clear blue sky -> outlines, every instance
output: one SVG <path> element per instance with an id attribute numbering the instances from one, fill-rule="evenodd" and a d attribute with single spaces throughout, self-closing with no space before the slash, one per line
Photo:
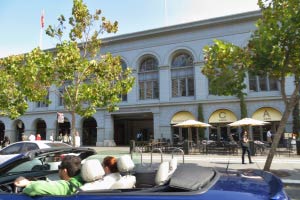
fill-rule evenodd
<path id="1" fill-rule="evenodd" d="M 84 0 L 91 12 L 93 12 L 97 9 L 101 9 L 104 16 L 110 20 L 119 22 L 119 30 L 117 34 L 122 34 L 129 33 L 183 23 L 227 15 L 249 11 L 258 10 L 257 0 Z M 41 12 L 44 8 L 45 14 L 45 28 L 51 25 L 57 25 L 57 17 L 61 14 L 68 18 L 71 14 L 73 0 L 0 0 L 0 25 L 1 29 L 0 36 L 0 57 L 4 57 L 10 55 L 28 52 L 39 45 L 40 31 L 40 22 Z M 43 34 L 42 39 L 42 49 L 54 48 L 57 41 Z"/>

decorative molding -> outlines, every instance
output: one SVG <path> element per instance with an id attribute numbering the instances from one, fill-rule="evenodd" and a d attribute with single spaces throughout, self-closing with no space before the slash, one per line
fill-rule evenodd
<path id="1" fill-rule="evenodd" d="M 159 66 L 159 69 L 162 70 L 166 70 L 170 69 L 170 66 L 166 65 L 167 66 Z"/>

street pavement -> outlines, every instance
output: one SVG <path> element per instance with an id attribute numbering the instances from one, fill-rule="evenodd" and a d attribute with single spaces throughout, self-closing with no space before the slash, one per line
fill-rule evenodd
<path id="1" fill-rule="evenodd" d="M 245 158 L 246 164 L 241 164 L 241 155 L 227 155 L 195 153 L 195 154 L 184 155 L 184 159 L 180 154 L 173 155 L 177 157 L 179 163 L 186 162 L 196 163 L 202 166 L 213 167 L 220 169 L 242 170 L 249 169 L 263 169 L 267 156 L 265 155 L 252 156 L 253 164 L 248 164 L 248 159 L 246 155 Z M 300 186 L 300 156 L 293 154 L 284 154 L 274 156 L 271 167 L 270 171 L 280 177 L 285 184 L 296 184 Z M 93 147 L 98 153 L 110 155 L 129 154 L 129 147 Z M 157 153 L 153 153 L 152 156 L 153 162 L 160 162 L 161 157 L 165 160 L 171 159 L 172 155 L 168 153 L 164 154 Z M 141 155 L 140 153 L 134 153 L 134 157 L 139 160 L 142 155 L 143 164 L 144 163 L 150 163 L 151 159 L 151 153 L 144 153 Z"/>

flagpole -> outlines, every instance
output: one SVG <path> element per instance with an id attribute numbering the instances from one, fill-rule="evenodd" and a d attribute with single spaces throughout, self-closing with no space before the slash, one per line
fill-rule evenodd
<path id="1" fill-rule="evenodd" d="M 44 23 L 44 9 L 42 9 L 40 21 L 41 28 L 40 26 L 40 31 L 39 46 L 41 50 L 42 48 L 42 39 L 43 35 Z"/>
<path id="2" fill-rule="evenodd" d="M 165 26 L 168 26 L 168 21 L 167 17 L 168 19 L 167 12 L 167 0 L 164 0 L 164 15 L 165 21 L 164 19 L 165 23 Z"/>

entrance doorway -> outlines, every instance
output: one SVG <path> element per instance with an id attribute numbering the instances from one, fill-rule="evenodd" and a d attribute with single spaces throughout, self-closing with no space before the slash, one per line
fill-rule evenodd
<path id="1" fill-rule="evenodd" d="M 16 129 L 15 129 L 16 131 L 15 136 L 16 134 L 15 140 L 18 141 L 22 141 L 24 138 L 24 133 L 25 127 L 24 123 L 20 120 L 19 119 L 16 123 Z"/>
<path id="2" fill-rule="evenodd" d="M 0 122 L 0 141 L 3 141 L 4 140 L 5 132 L 5 126 L 3 122 L 1 120 Z"/>
<path id="3" fill-rule="evenodd" d="M 82 133 L 82 144 L 86 146 L 96 146 L 97 138 L 97 124 L 96 120 L 92 117 L 88 118 L 85 118 L 83 122 Z"/>
<path id="4" fill-rule="evenodd" d="M 132 140 L 137 140 L 137 133 L 140 132 L 142 133 L 142 141 L 150 141 L 151 138 L 152 140 L 154 135 L 153 120 L 153 114 L 151 113 L 135 113 L 133 114 L 124 114 L 114 115 L 114 139 L 116 143 L 116 145 L 120 146 L 121 145 L 129 145 L 131 139 Z"/>
<path id="5" fill-rule="evenodd" d="M 67 134 L 70 135 L 71 127 L 69 120 L 66 118 L 64 118 L 64 123 L 58 123 L 58 134 L 57 134 L 58 136 L 61 132 L 62 134 L 63 135 Z"/>
<path id="6" fill-rule="evenodd" d="M 41 139 L 44 140 L 46 140 L 46 124 L 44 120 L 38 119 L 37 123 L 36 124 L 36 135 L 39 134 L 41 135 Z"/>

